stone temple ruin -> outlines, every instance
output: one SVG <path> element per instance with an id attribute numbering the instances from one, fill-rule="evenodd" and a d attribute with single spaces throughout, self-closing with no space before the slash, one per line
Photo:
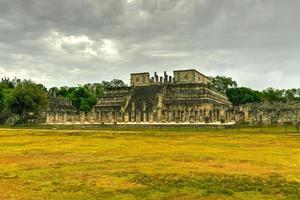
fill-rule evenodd
<path id="1" fill-rule="evenodd" d="M 156 72 L 150 79 L 150 73 L 137 73 L 131 74 L 131 83 L 130 87 L 116 88 L 107 89 L 94 108 L 98 121 L 109 123 L 127 123 L 132 122 L 136 123 L 149 122 L 151 123 L 156 122 L 170 123 L 171 122 L 190 122 L 194 123 L 199 122 L 207 123 L 218 122 L 227 122 L 233 120 L 230 110 L 231 104 L 225 95 L 208 88 L 209 78 L 195 70 L 182 70 L 178 71 L 174 71 L 174 76 L 168 76 L 165 71 L 163 76 L 158 76 Z"/>
<path id="2" fill-rule="evenodd" d="M 173 76 L 169 76 L 165 71 L 162 77 L 156 73 L 151 78 L 149 72 L 131 74 L 130 87 L 106 88 L 102 97 L 98 99 L 97 103 L 91 112 L 87 113 L 81 112 L 78 113 L 70 101 L 59 97 L 51 97 L 45 121 L 50 124 L 156 124 L 154 123 L 163 124 L 202 124 L 211 125 L 241 123 L 247 123 L 251 125 L 265 124 L 265 125 L 290 123 L 299 124 L 300 118 L 300 103 L 294 102 L 261 103 L 241 105 L 237 107 L 232 105 L 226 96 L 209 88 L 210 78 L 193 69 L 173 71 Z"/>

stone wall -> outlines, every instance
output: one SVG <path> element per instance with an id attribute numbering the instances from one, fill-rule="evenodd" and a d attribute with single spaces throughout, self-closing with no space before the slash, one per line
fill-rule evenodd
<path id="1" fill-rule="evenodd" d="M 208 84 L 210 81 L 210 79 L 204 75 L 199 72 L 195 70 L 176 70 L 178 71 L 174 71 L 174 82 L 177 83 L 199 83 Z"/>
<path id="2" fill-rule="evenodd" d="M 198 123 L 213 123 L 221 120 L 221 118 L 225 118 L 225 122 L 239 122 L 251 125 L 271 125 L 298 124 L 300 120 L 300 103 L 257 103 L 255 104 L 248 104 L 238 107 L 233 107 L 227 110 L 223 108 L 217 107 L 212 108 L 210 104 L 205 104 L 201 107 L 187 109 L 183 107 L 177 106 L 174 104 L 170 105 L 169 110 L 174 110 L 171 112 L 166 112 L 162 109 L 160 114 L 161 120 L 158 120 L 159 118 L 157 110 L 148 112 L 136 111 L 130 114 L 120 115 L 121 113 L 107 114 L 107 116 L 101 115 L 94 111 L 89 113 L 79 112 L 81 113 L 62 111 L 47 113 L 46 123 L 55 124 L 87 124 L 128 123 L 135 123 L 137 124 L 145 122 L 153 123 L 156 122 L 171 124 L 175 122 L 182 123 L 190 122 L 191 124 Z M 105 116 L 106 120 L 103 120 Z M 209 120 L 205 119 L 209 117 Z"/>
<path id="3" fill-rule="evenodd" d="M 150 85 L 151 80 L 150 79 L 150 74 L 148 73 L 133 73 L 135 74 L 131 74 L 131 86 L 145 86 Z"/>
<path id="4" fill-rule="evenodd" d="M 49 97 L 48 98 L 48 106 L 45 117 L 43 117 L 45 122 L 48 123 L 66 123 L 69 121 L 71 121 L 73 116 L 75 116 L 77 112 L 71 101 L 65 98 L 61 97 L 55 97 L 51 96 Z"/>
<path id="5" fill-rule="evenodd" d="M 246 123 L 250 125 L 257 125 L 261 124 L 268 125 L 282 125 L 286 123 L 293 124 L 297 124 L 300 120 L 300 103 L 296 102 L 289 102 L 285 103 L 281 102 L 270 103 L 262 103 L 248 104 L 235 108 L 236 116 L 238 121 Z"/>

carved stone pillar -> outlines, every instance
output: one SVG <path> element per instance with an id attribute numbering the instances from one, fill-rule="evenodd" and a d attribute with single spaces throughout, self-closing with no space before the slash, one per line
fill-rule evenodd
<path id="1" fill-rule="evenodd" d="M 167 112 L 167 122 L 171 122 L 171 113 L 168 109 Z"/>
<path id="2" fill-rule="evenodd" d="M 51 123 L 51 117 L 49 113 L 47 113 L 46 118 L 46 123 L 48 123 L 46 124 Z"/>
<path id="3" fill-rule="evenodd" d="M 135 122 L 136 120 L 136 114 L 134 109 L 132 109 L 131 114 L 131 122 Z"/>
<path id="4" fill-rule="evenodd" d="M 129 114 L 130 113 L 126 112 L 124 114 L 124 123 L 128 123 L 129 121 Z"/>
<path id="5" fill-rule="evenodd" d="M 75 114 L 73 112 L 71 115 L 71 123 L 74 124 L 75 122 Z"/>
<path id="6" fill-rule="evenodd" d="M 67 123 L 67 114 L 65 112 L 63 115 L 63 123 Z"/>
<path id="7" fill-rule="evenodd" d="M 138 111 L 136 111 L 136 122 L 139 123 L 141 122 L 141 113 L 138 109 Z"/>
<path id="8" fill-rule="evenodd" d="M 188 118 L 187 116 L 188 120 L 186 121 L 191 122 L 191 117 L 192 119 L 191 115 L 192 117 L 191 113 L 192 114 L 190 107 L 188 110 Z"/>
<path id="9" fill-rule="evenodd" d="M 216 110 L 214 109 L 212 109 L 211 122 L 215 122 L 216 116 Z"/>
<path id="10" fill-rule="evenodd" d="M 99 123 L 103 122 L 102 121 L 101 111 L 98 111 L 97 116 L 97 122 Z"/>
<path id="11" fill-rule="evenodd" d="M 160 122 L 162 121 L 162 111 L 160 107 L 157 111 L 157 121 Z"/>
<path id="12" fill-rule="evenodd" d="M 95 112 L 91 112 L 90 114 L 89 121 L 92 125 L 93 124 L 96 122 L 96 116 Z"/>
<path id="13" fill-rule="evenodd" d="M 143 113 L 143 121 L 146 122 L 147 122 L 147 112 L 145 110 Z"/>
<path id="14" fill-rule="evenodd" d="M 185 122 L 186 120 L 186 111 L 185 110 L 181 110 L 181 122 Z"/>
<path id="15" fill-rule="evenodd" d="M 153 111 L 150 111 L 149 116 L 149 122 L 152 123 L 154 122 L 154 115 Z"/>
<path id="16" fill-rule="evenodd" d="M 59 117 L 58 113 L 55 113 L 54 122 L 54 123 L 58 123 Z"/>
<path id="17" fill-rule="evenodd" d="M 79 115 L 80 120 L 79 118 L 81 124 L 84 124 L 85 122 L 85 112 L 80 112 L 80 117 Z"/>

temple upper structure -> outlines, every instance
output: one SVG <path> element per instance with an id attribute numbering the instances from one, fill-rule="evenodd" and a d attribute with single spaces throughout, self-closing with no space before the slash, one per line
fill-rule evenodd
<path id="1" fill-rule="evenodd" d="M 153 74 L 155 75 L 150 78 L 150 74 L 149 72 L 137 73 L 132 73 L 131 76 L 131 86 L 147 86 L 157 84 L 184 83 L 199 83 L 207 85 L 209 82 L 210 84 L 210 79 L 206 76 L 196 70 L 192 69 L 188 70 L 178 70 L 174 71 L 174 73 L 173 77 L 168 75 L 165 71 L 163 76 L 158 76 L 156 72 Z"/>

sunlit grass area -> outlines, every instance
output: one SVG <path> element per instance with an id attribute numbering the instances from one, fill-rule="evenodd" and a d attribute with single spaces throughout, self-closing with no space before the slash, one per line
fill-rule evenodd
<path id="1" fill-rule="evenodd" d="M 196 199 L 230 199 L 234 200 L 243 199 L 300 199 L 300 133 L 279 133 L 276 128 L 268 129 L 267 133 L 259 133 L 259 127 L 257 133 L 251 132 L 247 129 L 235 130 L 212 130 L 208 131 L 181 129 L 115 130 L 50 130 L 28 129 L 0 129 L 0 199 L 177 199 L 191 200 Z"/>

